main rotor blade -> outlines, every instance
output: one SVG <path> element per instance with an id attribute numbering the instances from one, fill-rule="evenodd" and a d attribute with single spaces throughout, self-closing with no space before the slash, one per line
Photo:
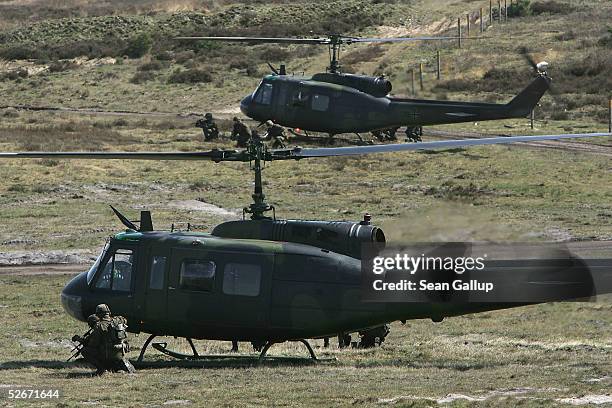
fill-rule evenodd
<path id="1" fill-rule="evenodd" d="M 362 43 L 366 42 L 379 43 L 405 42 L 414 41 L 435 41 L 458 40 L 460 37 L 462 40 L 475 39 L 483 39 L 488 37 L 468 37 L 446 36 L 418 36 L 416 37 L 407 37 L 385 38 L 348 38 L 343 41 L 349 44 L 352 43 Z"/>
<path id="2" fill-rule="evenodd" d="M 176 37 L 175 40 L 192 40 L 215 41 L 241 42 L 254 43 L 277 43 L 300 44 L 326 44 L 330 43 L 330 38 L 283 38 L 261 37 L 223 37 L 193 36 L 191 37 Z"/>
<path id="3" fill-rule="evenodd" d="M 222 161 L 250 161 L 244 150 L 210 150 L 212 151 L 194 152 L 8 152 L 0 153 L 0 159 L 40 159 L 44 158 L 51 159 L 99 159 L 103 160 L 114 159 L 147 160 L 208 160 L 217 162 Z"/>
<path id="4" fill-rule="evenodd" d="M 362 155 L 378 153 L 410 151 L 440 149 L 484 145 L 505 144 L 551 140 L 600 137 L 612 136 L 610 133 L 592 133 L 590 134 L 569 134 L 534 136 L 523 136 L 499 137 L 476 139 L 454 140 L 437 141 L 417 143 L 393 144 L 350 147 L 326 148 L 310 148 L 304 149 L 298 148 L 291 150 L 289 155 L 286 151 L 278 151 L 278 159 L 272 150 L 273 159 L 280 160 L 322 157 Z"/>

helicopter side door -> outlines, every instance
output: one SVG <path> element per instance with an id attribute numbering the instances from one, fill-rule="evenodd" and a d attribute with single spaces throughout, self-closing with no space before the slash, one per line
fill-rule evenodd
<path id="1" fill-rule="evenodd" d="M 167 302 L 168 280 L 168 273 L 170 265 L 170 250 L 161 245 L 154 245 L 146 249 L 146 256 L 142 258 L 143 279 L 139 280 L 140 284 L 137 289 L 136 307 L 142 316 L 142 321 L 148 324 L 152 322 L 165 321 L 167 318 Z"/>
<path id="2" fill-rule="evenodd" d="M 265 328 L 268 322 L 270 283 L 273 266 L 273 256 L 264 254 L 200 249 L 176 248 L 172 249 L 167 302 L 167 316 L 173 327 L 173 333 L 181 333 L 185 336 L 209 338 L 228 339 Z"/>

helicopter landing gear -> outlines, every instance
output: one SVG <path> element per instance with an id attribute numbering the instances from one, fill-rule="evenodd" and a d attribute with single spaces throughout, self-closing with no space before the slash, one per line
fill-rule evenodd
<path id="1" fill-rule="evenodd" d="M 171 344 L 167 341 L 157 342 L 152 344 L 152 347 L 162 353 L 174 358 L 181 359 L 197 359 L 200 357 L 191 338 L 173 338 L 176 340 Z M 148 337 L 143 346 L 137 360 L 139 363 L 143 361 L 144 355 L 148 347 L 157 335 L 152 334 Z M 190 351 L 190 354 L 186 353 Z"/>
<path id="2" fill-rule="evenodd" d="M 258 359 L 259 362 L 262 362 L 271 346 L 277 343 L 278 342 L 268 341 L 262 349 Z M 305 345 L 308 350 L 309 353 L 312 360 L 317 361 L 319 361 L 318 360 L 310 344 L 304 339 L 300 339 L 302 340 L 296 340 L 298 341 Z"/>

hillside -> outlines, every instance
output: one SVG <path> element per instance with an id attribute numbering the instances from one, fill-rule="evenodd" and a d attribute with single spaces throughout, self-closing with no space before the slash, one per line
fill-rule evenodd
<path id="1" fill-rule="evenodd" d="M 46 10 L 39 1 L 19 7 L 19 2 L 1 2 L 0 62 L 0 91 L 3 95 L 2 105 L 46 105 L 114 110 L 149 110 L 152 100 L 156 102 L 153 110 L 172 112 L 235 111 L 240 98 L 254 88 L 262 74 L 269 72 L 266 63 L 287 63 L 290 71 L 312 73 L 325 69 L 327 50 L 311 46 L 246 46 L 211 43 L 182 43 L 172 39 L 177 35 L 236 35 L 299 36 L 337 32 L 353 35 L 399 36 L 418 34 L 455 34 L 456 17 L 471 13 L 475 16 L 479 7 L 488 7 L 488 2 L 471 1 L 455 2 L 398 1 L 260 2 L 245 5 L 228 2 L 138 2 L 122 7 L 112 2 L 79 2 L 78 8 Z M 543 99 L 542 115 L 555 120 L 581 119 L 603 123 L 606 119 L 606 102 L 612 88 L 608 67 L 612 57 L 612 4 L 594 0 L 577 2 L 535 1 L 533 15 L 512 18 L 505 24 L 495 24 L 486 31 L 486 39 L 465 42 L 460 51 L 454 42 L 442 44 L 355 45 L 347 48 L 343 58 L 346 71 L 387 74 L 394 82 L 396 92 L 406 94 L 410 89 L 408 72 L 422 62 L 426 62 L 425 97 L 505 101 L 529 80 L 531 72 L 517 51 L 519 46 L 526 46 L 537 58 L 549 61 L 557 95 Z M 433 73 L 436 48 L 442 51 L 442 81 L 436 81 Z M 25 19 L 27 9 L 38 17 Z M 186 70 L 188 75 L 175 75 Z"/>

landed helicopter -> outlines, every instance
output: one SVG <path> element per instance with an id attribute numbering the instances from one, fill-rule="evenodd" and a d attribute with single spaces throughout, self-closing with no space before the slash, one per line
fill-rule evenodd
<path id="1" fill-rule="evenodd" d="M 376 133 L 406 126 L 409 133 L 428 125 L 519 118 L 528 116 L 551 85 L 547 72 L 548 64 L 544 62 L 537 64 L 523 51 L 524 55 L 537 74 L 535 79 L 521 92 L 507 104 L 480 103 L 403 98 L 388 96 L 392 89 L 392 83 L 383 76 L 377 77 L 342 73 L 339 61 L 341 46 L 359 43 L 382 43 L 453 40 L 458 37 L 409 37 L 387 38 L 362 38 L 331 35 L 320 38 L 209 37 L 178 37 L 177 40 L 190 41 L 225 41 L 257 44 L 268 43 L 325 45 L 329 47 L 330 62 L 327 72 L 315 74 L 311 77 L 288 75 L 283 64 L 278 71 L 270 65 L 274 73 L 265 77 L 253 93 L 243 98 L 240 105 L 242 113 L 254 120 L 264 123 L 269 120 L 286 127 L 330 134 L 330 140 L 335 134 L 371 132 Z"/>
<path id="2" fill-rule="evenodd" d="M 535 141 L 612 136 L 605 133 L 523 136 L 426 142 L 415 144 L 386 144 L 355 147 L 268 149 L 260 138 L 252 138 L 245 150 L 215 150 L 196 152 L 22 152 L 0 153 L 0 159 L 69 159 L 190 160 L 251 162 L 255 177 L 253 203 L 243 209 L 243 220 L 223 222 L 209 233 L 154 231 L 150 213 L 143 212 L 138 226 L 115 210 L 127 230 L 111 237 L 91 268 L 73 278 L 61 292 L 61 303 L 69 315 L 83 322 L 99 303 L 107 303 L 115 313 L 127 317 L 130 331 L 151 333 L 140 353 L 141 361 L 147 347 L 156 336 L 173 336 L 187 339 L 193 349 L 190 358 L 199 358 L 191 339 L 246 341 L 266 344 L 260 354 L 261 360 L 273 344 L 288 341 L 300 341 L 307 346 L 312 358 L 317 359 L 306 339 L 331 337 L 341 333 L 351 333 L 399 320 L 430 318 L 437 322 L 446 317 L 524 305 L 524 303 L 447 303 L 434 301 L 417 303 L 363 302 L 361 289 L 363 245 L 383 246 L 386 241 L 384 232 L 366 219 L 360 222 L 285 220 L 276 219 L 275 208 L 266 202 L 262 181 L 262 162 L 451 148 Z M 169 352 L 176 357 L 186 357 Z"/>

